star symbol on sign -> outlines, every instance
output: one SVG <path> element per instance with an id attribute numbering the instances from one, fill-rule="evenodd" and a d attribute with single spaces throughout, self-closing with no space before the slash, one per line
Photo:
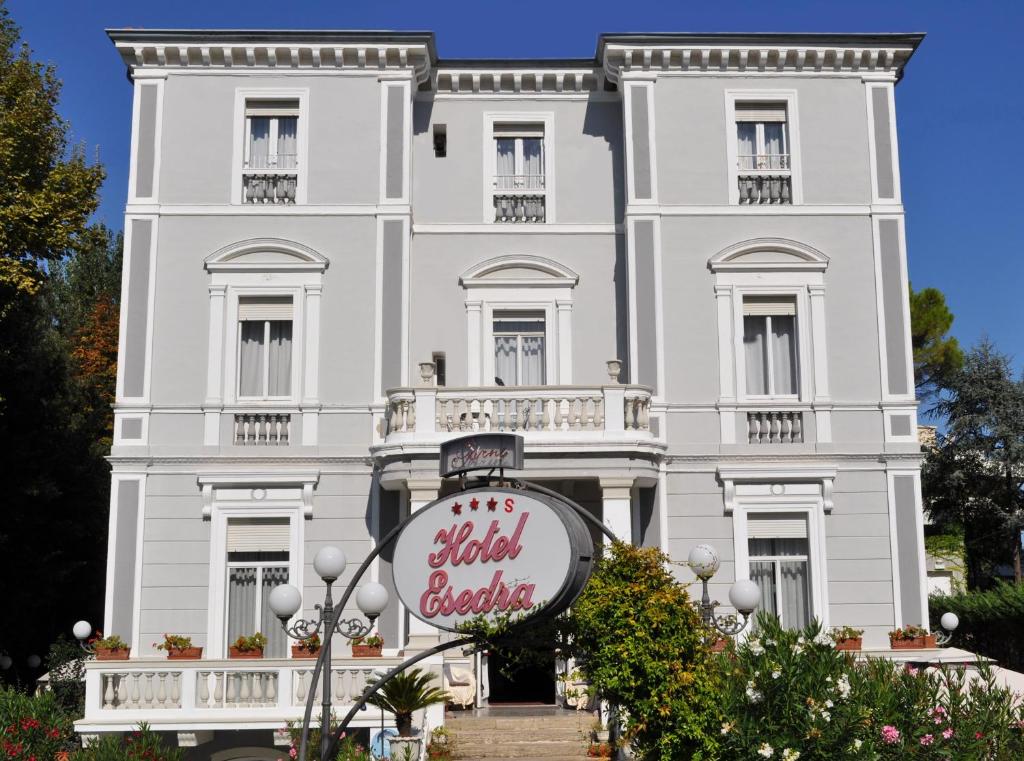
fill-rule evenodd
<path id="1" fill-rule="evenodd" d="M 475 498 L 474 498 L 469 502 L 471 510 L 475 511 L 478 509 L 479 505 L 479 501 Z"/>
<path id="2" fill-rule="evenodd" d="M 455 502 L 452 506 L 452 512 L 456 515 L 461 515 L 462 506 L 459 502 Z"/>
<path id="3" fill-rule="evenodd" d="M 487 507 L 489 511 L 495 511 L 497 506 L 497 500 L 492 497 L 487 501 Z"/>

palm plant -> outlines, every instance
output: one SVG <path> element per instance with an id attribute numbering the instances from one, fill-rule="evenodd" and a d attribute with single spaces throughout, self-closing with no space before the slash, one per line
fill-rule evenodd
<path id="1" fill-rule="evenodd" d="M 372 705 L 394 714 L 399 735 L 405 737 L 412 737 L 412 716 L 414 712 L 431 706 L 448 702 L 450 696 L 441 688 L 430 686 L 436 675 L 418 668 L 412 668 L 397 675 L 382 687 L 368 702 Z"/>

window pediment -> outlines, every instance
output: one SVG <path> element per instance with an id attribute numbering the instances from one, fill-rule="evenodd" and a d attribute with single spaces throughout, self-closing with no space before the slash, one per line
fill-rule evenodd
<path id="1" fill-rule="evenodd" d="M 287 272 L 323 272 L 330 262 L 325 256 L 306 246 L 287 240 L 272 238 L 259 238 L 235 243 L 220 249 L 204 259 L 204 267 L 209 272 L 282 271 Z"/>
<path id="2" fill-rule="evenodd" d="M 828 266 L 829 258 L 818 250 L 796 241 L 776 238 L 760 238 L 741 242 L 728 247 L 717 253 L 708 260 L 708 267 L 712 272 L 773 271 L 792 271 L 823 272 Z"/>
<path id="3" fill-rule="evenodd" d="M 574 287 L 578 283 L 579 275 L 572 270 L 552 260 L 542 257 L 527 255 L 510 255 L 491 259 L 472 267 L 460 276 L 460 284 L 465 288 L 480 287 L 507 287 L 511 286 L 558 287 Z"/>

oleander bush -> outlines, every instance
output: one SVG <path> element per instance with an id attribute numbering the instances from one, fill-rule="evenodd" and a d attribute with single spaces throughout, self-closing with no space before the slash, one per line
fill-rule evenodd
<path id="1" fill-rule="evenodd" d="M 13 688 L 0 687 L 0 758 L 23 761 L 34 758 L 38 761 L 56 759 L 74 749 L 76 744 L 71 715 L 66 713 L 53 693 L 46 692 L 36 696 L 28 695 Z"/>
<path id="2" fill-rule="evenodd" d="M 1024 670 L 1024 640 L 1020 637 L 1024 628 L 1024 585 L 1015 585 L 1001 582 L 992 588 L 984 591 L 972 591 L 949 595 L 935 595 L 929 598 L 930 617 L 934 628 L 938 626 L 939 619 L 947 610 L 954 613 L 961 619 L 955 634 L 954 644 L 993 659 L 1006 668 L 1018 671 Z"/>
<path id="3" fill-rule="evenodd" d="M 145 724 L 141 724 L 138 729 L 123 736 L 114 734 L 105 735 L 88 747 L 80 749 L 71 755 L 69 761 L 181 761 L 184 752 L 172 743 L 165 742 L 159 734 L 149 729 Z"/>
<path id="4" fill-rule="evenodd" d="M 853 654 L 835 651 L 831 638 L 815 623 L 800 632 L 783 630 L 775 618 L 760 614 L 756 634 L 718 659 L 722 688 L 719 756 L 724 759 L 736 758 L 823 761 L 827 759 L 955 759 L 959 761 L 1024 759 L 1024 712 L 1009 691 L 996 685 L 989 668 L 980 663 L 976 681 L 966 690 L 968 676 L 962 668 L 920 671 L 880 659 L 856 660 Z"/>

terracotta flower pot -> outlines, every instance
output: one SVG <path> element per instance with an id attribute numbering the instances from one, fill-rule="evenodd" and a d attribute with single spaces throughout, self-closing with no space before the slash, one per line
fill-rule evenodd
<path id="1" fill-rule="evenodd" d="M 711 652 L 716 653 L 720 653 L 724 651 L 728 643 L 728 639 L 720 637 L 712 643 L 710 648 Z"/>
<path id="2" fill-rule="evenodd" d="M 378 645 L 352 644 L 352 656 L 356 658 L 381 657 L 383 646 Z"/>
<path id="3" fill-rule="evenodd" d="M 855 638 L 847 638 L 839 640 L 835 642 L 835 649 L 838 651 L 862 651 L 862 637 L 857 637 Z"/>
<path id="4" fill-rule="evenodd" d="M 264 652 L 262 648 L 253 650 L 242 651 L 233 646 L 230 646 L 229 651 L 229 658 L 234 659 L 260 659 L 264 657 Z"/>
<path id="5" fill-rule="evenodd" d="M 110 660 L 128 660 L 130 655 L 130 648 L 113 650 L 109 649 L 98 649 L 95 651 L 96 659 L 105 661 Z"/>
<path id="6" fill-rule="evenodd" d="M 929 634 L 911 639 L 900 639 L 898 640 L 890 638 L 891 649 L 896 650 L 927 649 L 932 649 L 936 648 L 936 641 L 934 635 Z"/>
<path id="7" fill-rule="evenodd" d="M 203 647 L 189 647 L 187 648 L 183 648 L 171 649 L 167 651 L 167 656 L 168 660 L 200 659 L 202 657 Z"/>
<path id="8" fill-rule="evenodd" d="M 291 645 L 291 654 L 293 659 L 316 659 L 319 655 L 320 649 L 319 647 L 314 650 L 310 650 L 300 645 Z"/>

